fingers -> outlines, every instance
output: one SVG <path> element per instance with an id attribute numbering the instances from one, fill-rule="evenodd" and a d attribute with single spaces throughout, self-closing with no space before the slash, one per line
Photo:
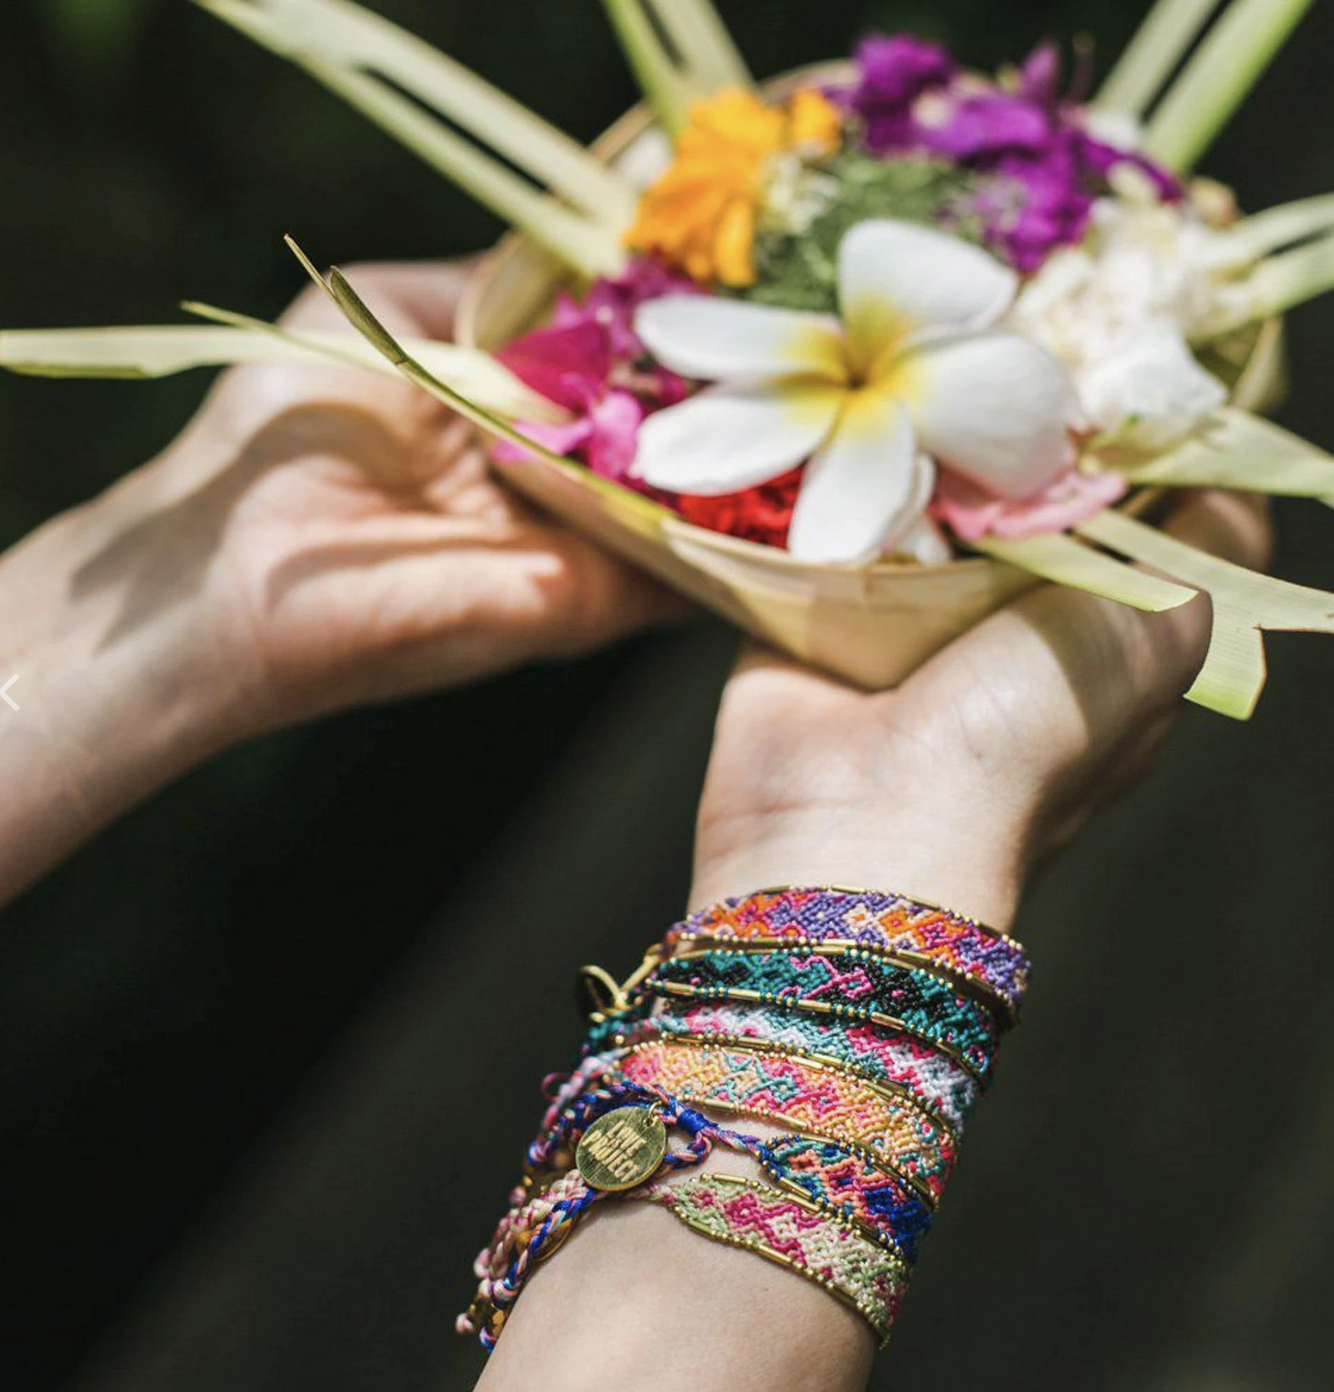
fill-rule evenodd
<path id="1" fill-rule="evenodd" d="M 860 855 L 869 870 L 913 852 L 911 882 L 929 897 L 972 905 L 985 916 L 996 886 L 1016 886 L 1034 866 L 1075 834 L 1094 809 L 1140 781 L 1182 706 L 1181 698 L 1207 652 L 1212 612 L 1206 595 L 1164 614 L 1147 614 L 1074 590 L 1045 585 L 1001 610 L 943 649 L 895 689 L 864 694 L 766 650 L 748 646 L 727 689 L 719 721 L 714 763 L 727 768 L 711 781 L 702 829 L 752 824 L 735 812 L 739 788 L 753 806 L 774 809 L 779 828 L 823 818 L 823 865 L 831 855 Z M 1175 536 L 1240 564 L 1259 565 L 1268 552 L 1269 532 L 1264 506 L 1233 495 L 1205 493 L 1186 497 L 1167 527 Z M 847 882 L 875 882 L 840 868 Z M 947 861 L 930 863 L 932 847 Z"/>
<path id="2" fill-rule="evenodd" d="M 1202 595 L 1174 609 L 1152 615 L 1071 589 L 1047 587 L 1019 600 L 1010 611 L 1037 628 L 1063 668 L 1074 696 L 1095 731 L 1115 732 L 1121 724 L 1170 708 L 1193 681 L 1208 649 L 1212 615 L 1207 596 Z M 1164 530 L 1191 545 L 1243 566 L 1263 565 L 1271 548 L 1268 512 L 1262 499 L 1211 490 L 1187 495 L 1165 522 Z"/>
<path id="3" fill-rule="evenodd" d="M 1129 711 L 1171 709 L 1194 680 L 1207 653 L 1212 625 L 1212 609 L 1206 595 L 1165 613 L 1149 614 L 1064 591 L 1059 597 L 1090 626 L 1105 633 L 1129 680 L 1118 688 L 1129 704 Z M 1185 495 L 1163 524 L 1163 531 L 1192 546 L 1239 565 L 1254 567 L 1266 564 L 1272 546 L 1267 500 L 1255 495 L 1244 495 L 1218 490 L 1206 490 Z"/>
<path id="4" fill-rule="evenodd" d="M 1263 495 L 1238 493 L 1214 488 L 1189 495 L 1167 520 L 1163 530 L 1200 549 L 1248 568 L 1263 569 L 1268 563 L 1272 550 L 1272 531 L 1269 502 Z"/>
<path id="5" fill-rule="evenodd" d="M 557 533 L 548 544 L 556 563 L 542 580 L 543 594 L 542 620 L 535 634 L 535 656 L 563 658 L 585 654 L 643 630 L 679 625 L 699 616 L 698 606 L 637 567 L 612 556 L 573 533 Z"/>
<path id="6" fill-rule="evenodd" d="M 935 704 L 950 692 L 964 732 L 977 749 L 1007 741 L 1010 755 L 1005 776 L 1013 786 L 1025 785 L 1031 802 L 1051 823 L 1054 843 L 1066 839 L 1056 826 L 1078 827 L 1091 809 L 1141 780 L 1182 708 L 1181 698 L 1199 671 L 1210 642 L 1212 611 L 1206 594 L 1172 610 L 1151 615 L 1065 587 L 1044 586 L 997 613 L 936 657 L 908 685 L 922 701 Z M 1164 528 L 1185 542 L 1242 565 L 1264 564 L 1271 543 L 1266 507 L 1256 499 L 1211 490 L 1184 497 Z"/>
<path id="7" fill-rule="evenodd" d="M 472 257 L 449 261 L 358 264 L 344 269 L 347 279 L 391 332 L 406 336 L 421 336 L 442 340 L 452 339 L 459 302 L 480 258 Z M 345 319 L 326 293 L 313 284 L 300 295 L 281 319 L 285 325 L 313 330 L 345 327 Z"/>

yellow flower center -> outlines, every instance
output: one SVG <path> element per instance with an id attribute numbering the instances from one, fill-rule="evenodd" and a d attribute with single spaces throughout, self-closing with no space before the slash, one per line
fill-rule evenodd
<path id="1" fill-rule="evenodd" d="M 810 364 L 800 379 L 793 379 L 794 388 L 799 381 L 809 388 L 797 394 L 803 404 L 829 390 L 843 397 L 847 409 L 870 397 L 889 397 L 910 405 L 922 392 L 924 374 L 920 357 L 910 349 L 911 323 L 884 305 L 872 318 L 860 317 L 840 335 L 817 323 L 797 329 L 788 350 L 793 359 Z"/>

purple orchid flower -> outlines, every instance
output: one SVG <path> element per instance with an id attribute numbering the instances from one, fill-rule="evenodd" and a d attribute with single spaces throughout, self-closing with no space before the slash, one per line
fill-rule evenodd
<path id="1" fill-rule="evenodd" d="M 1058 246 L 1078 242 L 1084 235 L 1095 199 L 1106 189 L 1109 174 L 1118 164 L 1131 163 L 1145 174 L 1163 200 L 1180 197 L 1180 186 L 1170 173 L 1134 151 L 1121 150 L 1088 132 L 1082 106 L 1060 93 L 1061 67 L 1056 47 L 1047 43 L 1036 48 L 1010 83 L 988 83 L 958 68 L 943 50 L 903 35 L 865 39 L 858 49 L 859 81 L 843 100 L 863 118 L 865 147 L 874 154 L 924 154 L 944 158 L 989 178 L 966 210 L 982 220 L 986 241 L 1022 272 L 1033 271 Z"/>
<path id="2" fill-rule="evenodd" d="M 650 260 L 634 260 L 620 276 L 596 280 L 581 300 L 562 292 L 549 325 L 512 341 L 495 356 L 529 387 L 569 411 L 572 419 L 561 423 L 518 423 L 517 428 L 536 443 L 561 454 L 576 457 L 600 475 L 632 487 L 640 486 L 627 475 L 635 453 L 639 427 L 648 412 L 679 402 L 688 394 L 689 384 L 676 374 L 646 361 L 646 351 L 633 329 L 634 313 L 643 302 L 666 294 L 701 293 L 695 283 Z M 513 462 L 527 457 L 518 445 L 501 445 L 498 456 Z"/>

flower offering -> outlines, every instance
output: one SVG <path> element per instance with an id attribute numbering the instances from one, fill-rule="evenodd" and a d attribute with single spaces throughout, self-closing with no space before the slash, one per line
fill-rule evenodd
<path id="1" fill-rule="evenodd" d="M 847 60 L 756 85 L 707 0 L 606 0 L 606 8 L 650 102 L 589 152 L 460 66 L 347 0 L 198 0 L 202 6 L 306 69 L 508 220 L 518 230 L 483 270 L 463 315 L 460 344 L 397 343 L 341 275 L 319 276 L 362 337 L 330 342 L 194 305 L 215 327 L 0 335 L 0 360 L 21 371 L 154 373 L 248 357 L 322 355 L 405 375 L 493 436 L 495 466 L 514 487 L 768 640 L 864 685 L 886 685 L 1023 586 L 1045 578 L 1153 611 L 1211 594 L 1216 638 L 1191 698 L 1236 717 L 1250 714 L 1264 682 L 1263 629 L 1334 629 L 1334 598 L 1225 565 L 1166 537 L 1153 526 L 1165 489 L 1205 486 L 1334 500 L 1334 460 L 1255 415 L 1276 395 L 1281 313 L 1334 284 L 1334 195 L 1243 216 L 1234 193 L 1197 173 L 1196 163 L 1305 10 L 1310 0 L 1234 0 L 1202 36 L 1207 11 L 1187 0 L 1161 0 L 1105 82 L 1046 43 L 999 73 L 978 73 L 939 46 L 907 35 L 865 35 Z"/>

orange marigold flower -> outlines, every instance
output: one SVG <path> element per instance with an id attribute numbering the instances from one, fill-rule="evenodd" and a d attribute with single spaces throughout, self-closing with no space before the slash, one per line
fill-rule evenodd
<path id="1" fill-rule="evenodd" d="M 834 152 L 842 136 L 840 112 L 817 91 L 800 91 L 785 108 L 772 107 L 743 90 L 728 90 L 693 105 L 688 124 L 678 137 L 675 158 L 667 172 L 646 192 L 626 241 L 633 250 L 656 254 L 698 281 L 743 288 L 755 280 L 753 251 L 757 220 L 763 204 L 766 178 L 772 158 L 789 151 L 819 156 Z"/>
<path id="2" fill-rule="evenodd" d="M 842 116 L 838 109 L 820 93 L 812 89 L 804 89 L 796 94 L 789 106 L 790 144 L 798 149 L 810 147 L 826 154 L 837 148 L 842 136 Z"/>

